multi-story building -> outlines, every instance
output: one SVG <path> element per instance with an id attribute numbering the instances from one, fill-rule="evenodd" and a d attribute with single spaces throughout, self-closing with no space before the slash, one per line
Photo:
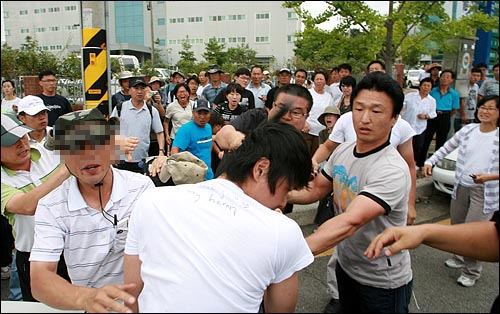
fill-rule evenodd
<path id="1" fill-rule="evenodd" d="M 188 39 L 196 58 L 200 61 L 205 60 L 202 56 L 209 40 L 214 38 L 228 48 L 248 44 L 249 48 L 256 51 L 258 62 L 264 64 L 274 64 L 277 68 L 290 65 L 294 56 L 295 40 L 295 33 L 301 29 L 301 22 L 293 10 L 284 8 L 281 1 L 232 1 L 230 5 L 217 1 L 36 1 L 18 2 L 2 1 L 3 10 L 5 42 L 16 50 L 25 42 L 26 35 L 34 38 L 43 50 L 62 56 L 71 51 L 81 51 L 81 27 L 94 27 L 90 21 L 100 15 L 103 20 L 106 12 L 109 18 L 103 23 L 107 31 L 108 45 L 111 54 L 132 54 L 137 56 L 141 62 L 150 58 L 152 42 L 156 42 L 155 46 L 164 62 L 172 66 L 179 60 L 179 54 L 184 40 Z"/>

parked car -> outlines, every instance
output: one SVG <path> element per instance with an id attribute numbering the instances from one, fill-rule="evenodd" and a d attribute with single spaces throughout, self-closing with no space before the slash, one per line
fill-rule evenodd
<path id="1" fill-rule="evenodd" d="M 406 77 L 406 86 L 409 88 L 418 88 L 419 86 L 419 78 L 421 73 L 426 71 L 419 69 L 414 69 L 412 70 L 408 70 Z"/>
<path id="2" fill-rule="evenodd" d="M 456 164 L 458 153 L 458 148 L 449 153 L 442 161 L 437 162 L 432 172 L 432 178 L 435 188 L 440 191 L 451 195 L 453 191 L 453 188 L 455 180 L 455 174 Z"/>

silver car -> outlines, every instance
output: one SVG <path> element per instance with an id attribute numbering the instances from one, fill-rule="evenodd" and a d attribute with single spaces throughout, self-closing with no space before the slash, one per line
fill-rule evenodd
<path id="1" fill-rule="evenodd" d="M 420 74 L 426 71 L 419 69 L 415 70 L 408 70 L 406 80 L 406 84 L 408 88 L 412 88 L 414 87 L 418 88 L 419 86 L 420 81 L 419 80 Z"/>

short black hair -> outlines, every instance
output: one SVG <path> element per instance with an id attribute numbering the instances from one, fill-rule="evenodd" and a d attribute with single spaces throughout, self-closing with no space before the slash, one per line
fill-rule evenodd
<path id="1" fill-rule="evenodd" d="M 200 84 L 200 80 L 199 79 L 196 75 L 193 75 L 191 76 L 187 79 L 185 83 L 189 85 L 189 82 L 193 80 L 199 85 Z"/>
<path id="2" fill-rule="evenodd" d="M 444 73 L 450 73 L 452 77 L 452 79 L 455 79 L 455 72 L 453 70 L 449 69 L 446 69 L 442 70 L 442 71 L 440 75 L 440 77 L 442 77 Z"/>
<path id="3" fill-rule="evenodd" d="M 235 75 L 236 76 L 240 77 L 238 76 L 244 75 L 251 76 L 251 73 L 249 69 L 247 68 L 240 68 L 236 70 Z"/>
<path id="4" fill-rule="evenodd" d="M 54 72 L 51 70 L 44 70 L 40 72 L 38 76 L 39 80 L 43 80 L 41 79 L 45 76 L 56 76 L 55 72 Z"/>
<path id="5" fill-rule="evenodd" d="M 482 70 L 478 67 L 476 67 L 478 66 L 474 67 L 471 69 L 471 73 L 478 73 L 482 74 Z"/>
<path id="6" fill-rule="evenodd" d="M 183 87 L 188 91 L 186 92 L 190 93 L 190 89 L 187 83 L 186 82 L 180 83 L 175 86 L 172 92 L 175 97 L 177 93 L 178 92 L 179 88 Z M 177 97 L 176 98 L 177 100 Z"/>
<path id="7" fill-rule="evenodd" d="M 288 182 L 289 189 L 301 189 L 307 186 L 309 181 L 312 169 L 312 165 L 307 146 L 303 135 L 290 124 L 279 122 L 266 123 L 250 132 L 245 138 L 240 146 L 235 150 L 226 154 L 224 173 L 229 180 L 238 183 L 243 183 L 252 173 L 254 165 L 263 158 L 270 160 L 270 166 L 267 175 L 270 192 L 274 195 L 278 183 L 284 179 Z"/>
<path id="8" fill-rule="evenodd" d="M 370 62 L 367 66 L 366 70 L 369 71 L 369 67 L 373 64 L 380 64 L 382 68 L 383 69 L 385 70 L 386 69 L 385 64 L 385 63 L 379 60 L 374 60 Z"/>
<path id="9" fill-rule="evenodd" d="M 2 86 L 3 88 L 3 84 L 7 82 L 10 82 L 13 88 L 15 89 L 15 84 L 13 80 L 10 79 L 6 79 L 2 81 Z"/>
<path id="10" fill-rule="evenodd" d="M 392 100 L 393 106 L 393 117 L 395 117 L 401 112 L 403 105 L 404 99 L 404 95 L 403 90 L 397 81 L 393 79 L 385 73 L 378 71 L 367 74 L 358 84 L 357 84 L 353 91 L 351 95 L 351 104 L 354 104 L 354 100 L 361 90 L 365 90 L 364 89 L 386 93 Z"/>
<path id="11" fill-rule="evenodd" d="M 495 101 L 497 110 L 500 110 L 499 104 L 500 102 L 500 97 L 497 95 L 488 95 L 486 96 L 485 96 L 478 101 L 476 109 L 474 115 L 476 121 L 479 122 L 480 122 L 478 116 L 479 107 L 483 106 L 485 103 L 491 100 L 493 100 Z M 497 127 L 500 127 L 500 119 L 497 119 Z"/>
<path id="12" fill-rule="evenodd" d="M 343 63 L 338 66 L 339 68 L 339 72 L 342 69 L 347 69 L 351 74 L 352 72 L 352 66 L 350 64 L 346 63 Z"/>
<path id="13" fill-rule="evenodd" d="M 352 88 L 355 88 L 357 83 L 354 77 L 353 77 L 349 75 L 344 77 L 340 80 L 339 85 L 340 90 L 342 90 L 342 87 L 343 85 L 348 86 L 352 86 Z"/>
<path id="14" fill-rule="evenodd" d="M 479 68 L 483 67 L 488 68 L 487 64 L 484 62 L 479 62 L 474 66 Z"/>

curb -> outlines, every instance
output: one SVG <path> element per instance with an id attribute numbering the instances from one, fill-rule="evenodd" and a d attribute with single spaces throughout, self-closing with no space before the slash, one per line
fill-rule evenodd
<path id="1" fill-rule="evenodd" d="M 303 205 L 294 205 L 292 213 L 287 214 L 288 217 L 296 221 L 299 226 L 305 226 L 309 225 L 314 224 L 314 219 L 316 215 L 319 202 Z M 417 181 L 417 198 L 422 197 L 427 198 L 432 195 L 433 189 L 433 183 L 431 179 L 418 178 Z"/>

